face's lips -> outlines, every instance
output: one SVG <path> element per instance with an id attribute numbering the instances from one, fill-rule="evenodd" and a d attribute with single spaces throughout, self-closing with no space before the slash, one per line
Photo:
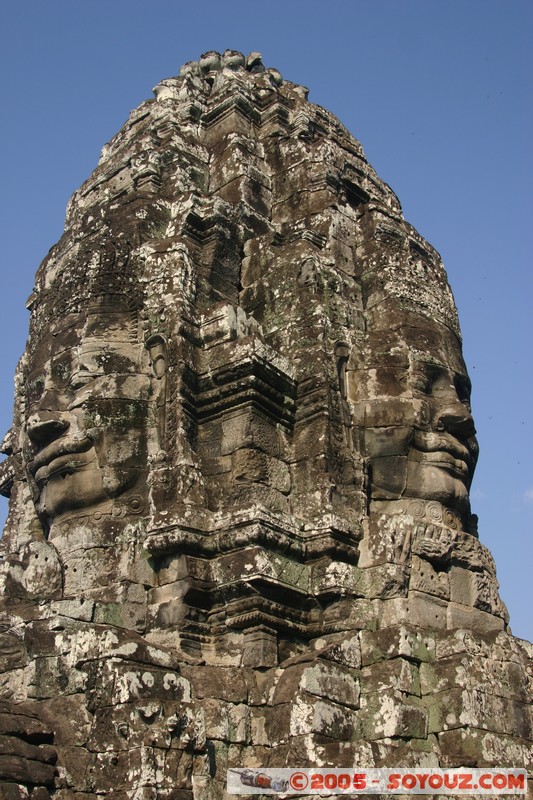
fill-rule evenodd
<path id="1" fill-rule="evenodd" d="M 430 432 L 416 431 L 414 436 L 413 443 L 415 449 L 420 454 L 418 460 L 438 466 L 464 478 L 468 476 L 473 466 L 473 457 L 468 448 L 452 435 Z"/>
<path id="2" fill-rule="evenodd" d="M 467 461 L 471 461 L 471 454 L 467 447 L 456 438 L 448 433 L 441 433 L 421 431 L 415 431 L 413 442 L 416 449 L 429 453 L 441 452 L 448 453 L 455 458 Z"/>
<path id="3" fill-rule="evenodd" d="M 57 477 L 65 478 L 80 469 L 87 466 L 96 459 L 94 454 L 89 451 L 85 452 L 60 456 L 54 459 L 48 464 L 38 469 L 34 476 L 37 484 L 41 489 L 44 483 Z"/>
<path id="4" fill-rule="evenodd" d="M 35 477 L 37 481 L 43 478 L 45 471 L 50 472 L 56 471 L 50 469 L 56 460 L 63 461 L 63 457 L 67 457 L 66 460 L 75 463 L 77 459 L 73 459 L 72 456 L 86 453 L 93 445 L 93 440 L 88 434 L 78 435 L 79 436 L 64 437 L 53 442 L 41 450 L 29 464 L 29 470 Z M 82 459 L 79 459 L 81 464 Z"/>
<path id="5" fill-rule="evenodd" d="M 455 459 L 447 453 L 441 452 L 443 453 L 422 454 L 422 458 L 417 459 L 420 463 L 429 464 L 445 470 L 453 475 L 462 479 L 466 479 L 468 476 L 470 471 L 466 462 L 460 459 Z"/>

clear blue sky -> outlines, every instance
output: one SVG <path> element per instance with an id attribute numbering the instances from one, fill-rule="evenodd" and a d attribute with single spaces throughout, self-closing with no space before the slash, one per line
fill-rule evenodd
<path id="1" fill-rule="evenodd" d="M 474 388 L 473 405 L 482 450 L 472 494 L 474 510 L 480 516 L 480 537 L 496 557 L 502 595 L 510 610 L 514 633 L 533 640 L 531 575 L 533 511 L 531 320 L 533 229 L 533 96 L 533 3 L 529 0 L 274 0 L 261 3 L 239 0 L 173 0 L 21 0 L 3 5 L 0 26 L 2 125 L 0 129 L 2 257 L 0 428 L 10 427 L 15 363 L 23 350 L 28 323 L 24 303 L 32 289 L 34 272 L 47 251 L 60 238 L 67 199 L 95 167 L 101 147 L 122 125 L 131 109 L 150 96 L 153 85 L 208 49 L 257 50 L 288 79 L 311 87 L 310 99 L 334 112 L 363 145 L 370 162 L 399 195 L 407 219 L 442 253 L 460 313 L 466 358 Z"/>

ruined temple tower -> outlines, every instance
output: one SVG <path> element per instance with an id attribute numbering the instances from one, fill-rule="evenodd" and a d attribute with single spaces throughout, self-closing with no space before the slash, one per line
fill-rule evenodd
<path id="1" fill-rule="evenodd" d="M 64 235 L 39 267 L 29 303 L 31 333 L 17 372 L 14 423 L 3 443 L 0 490 L 11 498 L 4 540 L 2 616 L 0 634 L 0 797 L 39 800 L 221 800 L 226 797 L 226 769 L 246 767 L 528 767 L 531 763 L 531 646 L 511 636 L 491 556 L 479 537 L 468 494 L 478 452 L 456 310 L 439 255 L 403 218 L 399 201 L 366 160 L 361 146 L 333 115 L 307 101 L 307 90 L 264 67 L 259 53 L 210 52 L 160 84 L 105 147 L 96 170 L 69 202 Z"/>

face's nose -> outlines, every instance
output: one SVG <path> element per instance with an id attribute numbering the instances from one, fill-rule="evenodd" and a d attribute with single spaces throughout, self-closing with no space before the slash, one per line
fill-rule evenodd
<path id="1" fill-rule="evenodd" d="M 434 428 L 438 431 L 445 431 L 453 435 L 462 440 L 466 440 L 472 438 L 476 432 L 473 418 L 469 410 L 461 402 L 456 402 L 448 405 L 437 412 L 434 418 Z"/>
<path id="2" fill-rule="evenodd" d="M 29 438 L 36 445 L 43 446 L 58 438 L 69 426 L 69 422 L 62 412 L 42 411 L 31 415 L 28 419 L 26 427 Z"/>

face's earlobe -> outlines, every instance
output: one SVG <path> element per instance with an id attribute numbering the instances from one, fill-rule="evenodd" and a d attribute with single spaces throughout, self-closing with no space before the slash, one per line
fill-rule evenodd
<path id="1" fill-rule="evenodd" d="M 160 379 L 165 375 L 167 368 L 166 343 L 165 339 L 159 334 L 154 334 L 146 340 L 145 345 L 148 351 L 153 372 L 156 377 Z"/>

